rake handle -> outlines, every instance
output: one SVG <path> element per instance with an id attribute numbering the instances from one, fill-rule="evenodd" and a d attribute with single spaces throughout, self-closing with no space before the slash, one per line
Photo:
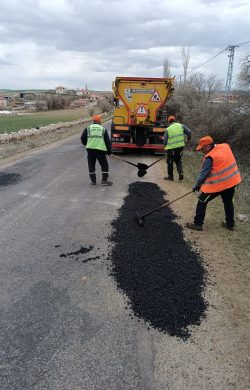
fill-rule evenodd
<path id="1" fill-rule="evenodd" d="M 145 217 L 162 208 L 166 207 L 175 202 L 179 200 L 192 193 L 193 191 L 193 190 L 171 201 L 166 202 L 160 206 L 157 207 L 140 216 L 140 218 L 144 218 Z"/>
<path id="2" fill-rule="evenodd" d="M 137 168 L 139 167 L 137 165 L 133 163 L 123 159 L 113 154 L 111 154 L 111 157 L 113 157 L 119 160 L 127 163 L 131 165 L 136 167 Z"/>
<path id="3" fill-rule="evenodd" d="M 149 165 L 147 169 L 149 168 L 161 160 L 167 157 L 165 155 L 163 156 L 162 157 L 151 164 Z"/>

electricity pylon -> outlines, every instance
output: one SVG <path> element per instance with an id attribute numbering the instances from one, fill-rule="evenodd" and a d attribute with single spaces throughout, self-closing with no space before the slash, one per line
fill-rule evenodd
<path id="1" fill-rule="evenodd" d="M 225 89 L 225 100 L 227 100 L 227 95 L 230 91 L 231 89 L 232 77 L 233 71 L 234 55 L 235 47 L 239 47 L 239 45 L 228 45 L 226 49 L 227 50 L 229 51 L 229 56 L 228 54 L 229 59 L 227 75 Z"/>

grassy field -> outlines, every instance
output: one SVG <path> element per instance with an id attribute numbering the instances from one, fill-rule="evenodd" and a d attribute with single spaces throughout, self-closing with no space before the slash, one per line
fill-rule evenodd
<path id="1" fill-rule="evenodd" d="M 82 133 L 83 129 L 87 124 L 80 124 L 66 128 L 62 127 L 50 133 L 44 134 L 45 133 L 38 134 L 34 137 L 25 138 L 18 141 L 19 142 L 14 142 L 4 143 L 0 145 L 0 162 L 8 158 L 24 154 L 34 148 L 36 148 L 64 139 L 73 135 L 78 134 L 80 139 L 81 131 Z M 103 120 L 103 125 L 105 126 L 106 121 L 109 120 L 112 114 L 110 114 L 107 118 Z M 87 113 L 84 117 L 90 117 Z M 80 110 L 81 115 L 83 110 Z M 69 118 L 67 115 L 67 120 Z"/>
<path id="2" fill-rule="evenodd" d="M 79 108 L 73 109 L 57 110 L 53 111 L 41 112 L 30 113 L 8 117 L 9 116 L 0 117 L 0 133 L 4 133 L 15 132 L 22 128 L 23 129 L 33 128 L 48 125 L 52 123 L 64 122 L 76 120 L 85 117 L 87 114 L 87 109 Z"/>

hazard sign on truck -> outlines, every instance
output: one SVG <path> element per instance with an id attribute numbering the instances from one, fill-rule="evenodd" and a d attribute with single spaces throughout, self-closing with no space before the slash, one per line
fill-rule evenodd
<path id="1" fill-rule="evenodd" d="M 112 151 L 124 151 L 127 149 L 150 149 L 156 152 L 163 152 L 163 141 L 167 120 L 167 110 L 166 103 L 172 94 L 174 89 L 174 78 L 153 78 L 131 77 L 117 77 L 113 83 L 114 103 L 115 105 L 111 128 Z"/>
<path id="2" fill-rule="evenodd" d="M 138 104 L 137 105 L 136 113 L 137 117 L 146 118 L 148 116 L 148 112 L 146 108 L 146 105 L 142 103 Z"/>

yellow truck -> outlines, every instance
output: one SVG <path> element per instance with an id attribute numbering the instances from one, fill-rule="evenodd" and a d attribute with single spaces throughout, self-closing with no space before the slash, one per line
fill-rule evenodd
<path id="1" fill-rule="evenodd" d="M 149 149 L 155 152 L 163 152 L 163 144 L 164 132 L 166 127 L 167 115 L 166 103 L 172 94 L 174 89 L 174 78 L 153 78 L 131 77 L 117 77 L 112 85 L 114 96 L 114 114 L 111 126 L 111 132 L 112 148 L 113 152 L 124 151 L 129 148 L 134 149 Z"/>

